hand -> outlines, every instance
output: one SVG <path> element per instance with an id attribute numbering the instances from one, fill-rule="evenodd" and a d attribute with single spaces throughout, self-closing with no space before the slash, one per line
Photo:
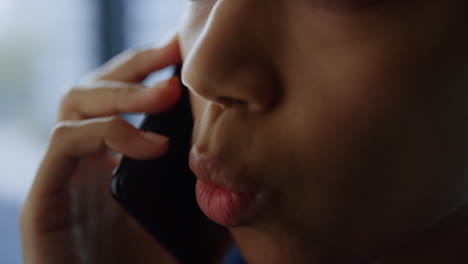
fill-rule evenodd
<path id="1" fill-rule="evenodd" d="M 60 110 L 58 122 L 51 137 L 49 145 L 22 210 L 20 220 L 24 260 L 26 264 L 101 263 L 176 263 L 175 259 L 134 221 L 111 197 L 109 189 L 109 182 L 112 171 L 119 159 L 112 151 L 137 159 L 149 159 L 164 155 L 168 147 L 168 139 L 164 136 L 152 133 L 144 133 L 115 115 L 122 113 L 133 112 L 157 113 L 172 107 L 178 100 L 181 90 L 175 77 L 148 88 L 138 84 L 151 73 L 169 65 L 177 64 L 181 61 L 177 36 L 161 48 L 128 51 L 118 56 L 93 73 L 86 84 L 72 89 L 63 99 Z"/>

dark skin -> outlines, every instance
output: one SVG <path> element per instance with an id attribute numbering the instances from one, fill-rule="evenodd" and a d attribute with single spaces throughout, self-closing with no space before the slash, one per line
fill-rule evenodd
<path id="1" fill-rule="evenodd" d="M 195 128 L 195 146 L 212 155 L 221 155 L 236 166 L 249 168 L 249 178 L 272 194 L 271 209 L 255 218 L 253 222 L 232 228 L 232 233 L 246 256 L 252 263 L 286 263 L 295 256 L 294 263 L 327 262 L 345 263 L 367 261 L 405 243 L 460 209 L 464 205 L 467 192 L 466 177 L 466 92 L 467 38 L 466 3 L 459 1 L 379 1 L 363 6 L 361 1 L 225 1 L 193 1 L 181 30 L 180 37 L 185 64 L 184 81 L 197 95 L 195 101 L 200 126 Z M 220 115 L 215 104 L 225 105 Z M 226 104 L 226 98 L 239 104 Z M 283 80 L 280 85 L 270 80 Z M 268 253 L 258 254 L 261 249 Z"/>
<path id="2" fill-rule="evenodd" d="M 420 263 L 466 263 L 468 206 L 467 145 L 468 52 L 468 8 L 465 0 L 402 1 L 250 0 L 200 0 L 189 3 L 177 37 L 163 47 L 120 57 L 96 72 L 91 82 L 66 96 L 60 112 L 60 120 L 23 211 L 22 228 L 25 263 L 66 263 L 76 259 L 75 236 L 68 231 L 77 229 L 104 237 L 120 225 L 103 228 L 110 221 L 132 222 L 125 213 L 120 213 L 110 197 L 86 197 L 100 200 L 109 212 L 87 210 L 82 201 L 64 199 L 74 190 L 86 194 L 96 177 L 85 167 L 92 165 L 110 173 L 113 162 L 105 162 L 109 149 L 137 158 L 155 157 L 164 153 L 167 142 L 159 137 L 151 144 L 135 129 L 115 118 L 95 119 L 124 112 L 159 112 L 171 106 L 178 98 L 179 87 L 159 83 L 160 89 L 135 89 L 136 84 L 148 74 L 167 65 L 185 62 L 181 80 L 191 89 L 194 118 L 194 148 L 207 154 L 221 156 L 234 166 L 245 168 L 247 177 L 269 193 L 263 210 L 247 221 L 228 228 L 249 263 L 361 263 L 384 264 Z M 111 246 L 120 247 L 118 242 L 89 255 L 97 263 L 103 263 L 116 256 L 115 261 L 123 260 L 125 254 L 166 264 L 171 259 L 162 247 L 148 239 L 139 239 L 146 235 L 133 223 L 118 229 L 120 234 L 155 250 L 110 251 Z M 84 217 L 71 222 L 68 207 L 82 208 Z M 91 228 L 87 219 L 102 219 Z"/>

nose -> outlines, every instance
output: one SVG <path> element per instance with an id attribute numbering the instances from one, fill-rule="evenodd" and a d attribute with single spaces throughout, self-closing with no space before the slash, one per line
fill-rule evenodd
<path id="1" fill-rule="evenodd" d="M 223 108 L 239 107 L 255 112 L 266 111 L 272 108 L 278 101 L 281 88 L 281 79 L 275 66 L 274 58 L 276 41 L 272 36 L 278 37 L 279 32 L 275 32 L 275 28 L 270 21 L 275 17 L 273 9 L 264 8 L 269 4 L 259 4 L 263 1 L 241 0 L 223 0 L 215 3 L 210 12 L 209 16 L 185 58 L 182 73 L 182 80 L 187 87 L 200 96 L 219 105 Z"/>

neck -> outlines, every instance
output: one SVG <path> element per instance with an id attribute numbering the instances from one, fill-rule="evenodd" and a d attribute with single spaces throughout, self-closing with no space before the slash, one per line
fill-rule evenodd
<path id="1" fill-rule="evenodd" d="M 454 213 L 446 218 L 403 246 L 388 253 L 384 256 L 372 261 L 358 264 L 433 264 L 448 263 L 453 264 L 464 263 L 468 263 L 468 203 Z M 328 258 L 323 258 L 323 253 L 320 249 L 315 252 L 310 248 L 305 249 L 290 241 L 282 241 L 280 248 L 276 243 L 270 244 L 271 238 L 251 229 L 235 230 L 234 235 L 236 241 L 242 252 L 247 259 L 249 263 L 261 264 L 268 263 L 300 263 L 331 264 L 342 263 L 349 264 L 354 263 L 343 259 L 337 260 L 332 260 Z"/>
<path id="2" fill-rule="evenodd" d="M 427 231 L 397 250 L 375 261 L 369 264 L 401 264 L 405 263 L 420 264 L 461 263 L 468 263 L 468 204 L 466 204 L 450 216 L 443 220 Z"/>

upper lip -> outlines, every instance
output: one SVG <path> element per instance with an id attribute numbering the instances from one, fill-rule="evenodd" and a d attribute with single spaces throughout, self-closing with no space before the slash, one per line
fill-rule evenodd
<path id="1" fill-rule="evenodd" d="M 247 184 L 245 176 L 240 170 L 237 170 L 232 167 L 224 160 L 220 157 L 209 153 L 201 153 L 195 145 L 190 152 L 189 159 L 189 166 L 199 180 L 233 191 L 240 192 L 252 193 L 255 191 L 252 185 Z"/>
<path id="2" fill-rule="evenodd" d="M 229 145 L 226 141 L 213 143 L 214 139 L 219 139 L 220 127 L 219 122 L 223 121 L 226 126 L 225 119 L 226 114 L 217 104 L 210 103 L 203 114 L 203 122 L 198 122 L 198 127 L 193 129 L 198 133 L 194 133 L 192 138 L 196 138 L 192 146 L 189 156 L 189 166 L 198 179 L 207 183 L 227 189 L 231 191 L 253 193 L 259 188 L 254 184 L 252 178 L 247 177 L 247 170 L 245 164 L 237 162 L 230 154 L 231 159 L 226 159 L 226 153 L 232 153 L 229 149 Z"/>

